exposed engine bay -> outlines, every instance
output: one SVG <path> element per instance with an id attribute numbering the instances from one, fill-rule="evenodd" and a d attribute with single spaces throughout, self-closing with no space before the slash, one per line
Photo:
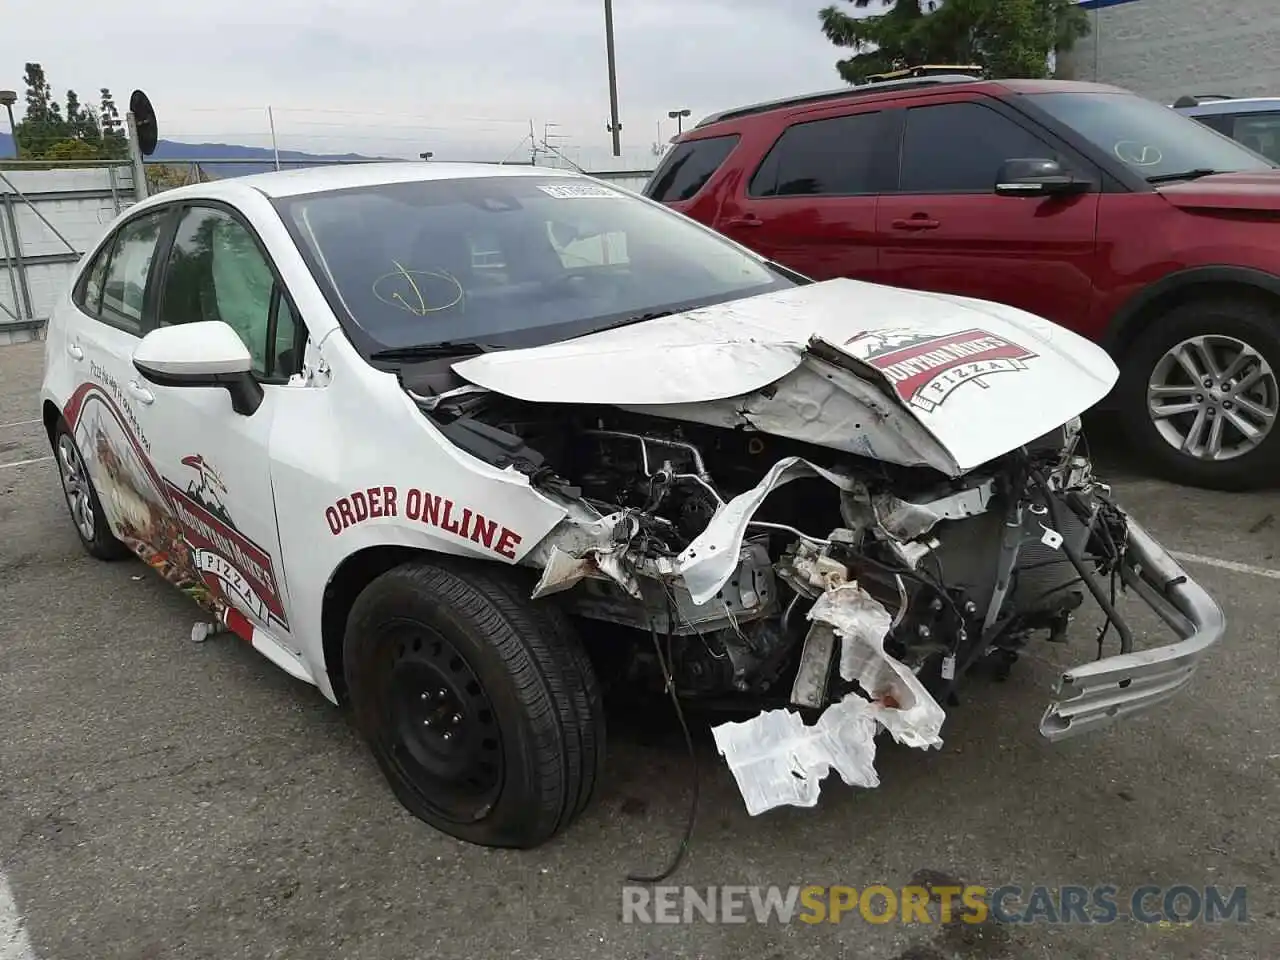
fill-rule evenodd
<path id="1" fill-rule="evenodd" d="M 1085 599 L 1081 565 L 1103 575 L 1111 573 L 1125 541 L 1125 520 L 1090 474 L 1089 461 L 1077 454 L 1078 420 L 982 471 L 951 481 L 930 469 L 900 467 L 760 434 L 666 421 L 611 409 L 530 404 L 485 392 L 469 392 L 434 405 L 431 416 L 455 445 L 495 465 L 515 467 L 543 491 L 576 501 L 607 529 L 603 540 L 567 535 L 537 557 L 544 570 L 540 593 L 572 589 L 565 599 L 575 614 L 640 630 L 630 667 L 644 679 L 660 684 L 663 674 L 648 645 L 649 630 L 667 638 L 671 678 L 682 695 L 694 697 L 765 693 L 789 682 L 793 704 L 818 709 L 860 688 L 856 679 L 829 676 L 834 644 L 819 637 L 831 624 L 809 621 L 816 604 L 834 588 L 854 584 L 891 617 L 883 652 L 909 667 L 929 689 L 942 696 L 984 655 L 1012 660 L 1035 630 L 1061 641 L 1072 613 Z M 772 490 L 749 519 L 733 574 L 700 604 L 677 569 L 726 504 L 757 487 L 771 468 L 788 457 L 841 478 L 843 489 L 817 473 Z M 859 690 L 873 700 L 884 691 Z"/>

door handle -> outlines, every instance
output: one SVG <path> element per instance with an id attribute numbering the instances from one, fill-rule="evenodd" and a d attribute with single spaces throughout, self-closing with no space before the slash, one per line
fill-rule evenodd
<path id="1" fill-rule="evenodd" d="M 128 381 L 127 387 L 128 392 L 136 399 L 140 402 L 148 405 L 154 402 L 155 398 L 154 394 L 148 389 L 144 387 L 135 379 Z"/>
<path id="2" fill-rule="evenodd" d="M 893 229 L 902 230 L 920 230 L 935 229 L 941 226 L 940 221 L 922 215 L 918 215 L 910 218 L 903 218 L 891 220 L 891 225 Z"/>
<path id="3" fill-rule="evenodd" d="M 747 216 L 731 218 L 725 221 L 726 226 L 759 227 L 764 225 L 764 221 L 752 215 L 745 215 Z"/>
<path id="4" fill-rule="evenodd" d="M 72 343 L 67 344 L 67 352 L 71 358 L 77 361 L 83 361 L 84 353 L 81 347 L 78 344 Z"/>

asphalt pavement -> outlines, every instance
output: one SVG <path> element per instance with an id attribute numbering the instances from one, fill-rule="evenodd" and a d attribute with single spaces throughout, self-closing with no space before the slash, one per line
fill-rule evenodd
<path id="1" fill-rule="evenodd" d="M 343 712 L 227 634 L 192 644 L 197 609 L 138 562 L 100 563 L 80 550 L 37 416 L 42 343 L 0 348 L 0 960 L 136 958 L 558 958 L 883 958 L 887 960 L 1021 960 L 1027 958 L 1206 960 L 1280 957 L 1280 844 L 1276 827 L 1280 777 L 1280 494 L 1223 495 L 1152 482 L 1104 443 L 1098 456 L 1124 502 L 1166 546 L 1195 558 L 1186 568 L 1220 601 L 1230 621 L 1229 637 L 1178 700 L 1122 727 L 1053 745 L 1036 732 L 1057 664 L 1088 661 L 1096 618 L 1077 624 L 1067 649 L 1038 644 L 1005 682 L 976 678 L 949 714 L 941 752 L 926 753 L 881 743 L 878 788 L 859 791 L 829 778 L 815 809 L 782 809 L 751 818 L 707 735 L 698 738 L 700 813 L 689 856 L 671 883 L 707 886 L 932 884 L 1115 886 L 1121 896 L 1143 884 L 1246 887 L 1248 923 L 869 923 L 851 912 L 841 923 L 622 923 L 624 875 L 662 867 L 683 830 L 694 769 L 667 711 L 614 717 L 607 766 L 596 802 L 571 830 L 543 849 L 519 853 L 466 846 L 432 830 L 399 808 Z M 1140 642 L 1152 620 L 1138 617 Z"/>

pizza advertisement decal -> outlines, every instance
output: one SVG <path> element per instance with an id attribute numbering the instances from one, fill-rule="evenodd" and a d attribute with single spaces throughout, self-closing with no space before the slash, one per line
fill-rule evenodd
<path id="1" fill-rule="evenodd" d="M 1027 369 L 1027 361 L 1036 358 L 1037 354 L 1003 337 L 978 328 L 940 335 L 921 334 L 917 331 L 881 331 L 861 333 L 845 343 L 845 348 L 885 376 L 901 400 L 911 406 L 925 412 L 933 412 L 951 396 L 956 389 L 967 383 L 986 388 L 985 378 L 994 374 L 1021 372 Z"/>
<path id="2" fill-rule="evenodd" d="M 287 630 L 288 624 L 270 555 L 236 528 L 221 499 L 228 489 L 219 474 L 199 454 L 183 458 L 182 463 L 197 473 L 185 491 L 166 478 L 166 492 L 184 532 L 184 538 L 193 552 L 194 565 L 210 588 L 220 593 L 226 601 L 253 615 L 263 624 L 277 624 Z"/>

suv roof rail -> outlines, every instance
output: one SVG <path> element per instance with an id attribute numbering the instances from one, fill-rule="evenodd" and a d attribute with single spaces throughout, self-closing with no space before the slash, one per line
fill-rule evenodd
<path id="1" fill-rule="evenodd" d="M 692 129 L 697 129 L 728 119 L 734 119 L 778 108 L 820 103 L 831 100 L 868 95 L 888 90 L 902 90 L 941 84 L 978 82 L 979 78 L 963 74 L 938 74 L 861 84 L 837 89 L 767 101 L 715 113 L 701 119 Z"/>
<path id="2" fill-rule="evenodd" d="M 1179 97 L 1172 106 L 1179 107 L 1185 107 L 1196 106 L 1205 101 L 1223 101 L 1237 99 L 1231 95 L 1212 94 L 1190 94 Z"/>
<path id="3" fill-rule="evenodd" d="M 934 64 L 925 64 L 879 74 L 871 75 L 866 78 L 866 83 L 881 83 L 899 79 L 954 75 L 967 75 L 975 79 L 982 78 L 983 68 L 976 64 L 961 65 L 953 64 L 940 65 Z"/>

